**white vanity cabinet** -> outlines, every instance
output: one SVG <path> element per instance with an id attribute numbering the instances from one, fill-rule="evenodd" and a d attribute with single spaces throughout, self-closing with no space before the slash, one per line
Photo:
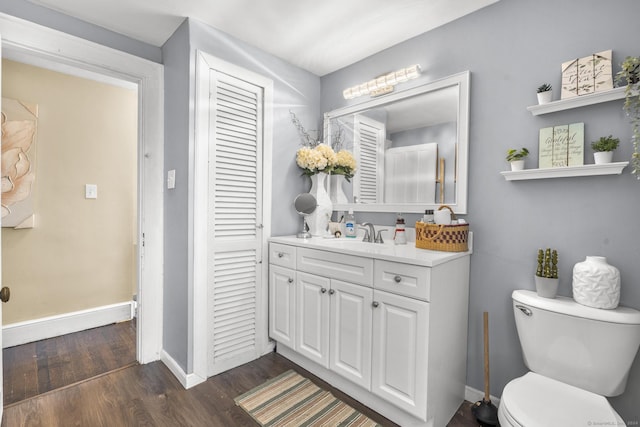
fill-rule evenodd
<path id="1" fill-rule="evenodd" d="M 465 398 L 469 253 L 447 253 L 421 250 L 409 246 L 398 248 L 391 245 L 334 243 L 318 239 L 281 238 L 272 238 L 270 245 L 269 324 L 270 337 L 277 342 L 278 352 L 386 417 L 403 426 L 445 426 Z"/>

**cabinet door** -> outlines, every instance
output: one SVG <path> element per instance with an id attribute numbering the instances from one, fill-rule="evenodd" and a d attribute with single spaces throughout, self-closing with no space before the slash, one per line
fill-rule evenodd
<path id="1" fill-rule="evenodd" d="M 301 272 L 297 272 L 297 284 L 296 288 L 297 296 L 296 319 L 296 351 L 324 367 L 328 367 L 329 355 L 328 351 L 329 341 L 329 299 L 330 279 Z"/>
<path id="2" fill-rule="evenodd" d="M 336 280 L 332 280 L 330 294 L 330 369 L 366 389 L 370 389 L 371 377 L 371 346 L 372 314 L 371 309 L 373 289 Z"/>
<path id="3" fill-rule="evenodd" d="M 296 291 L 295 280 L 295 271 L 275 265 L 270 265 L 269 272 L 269 336 L 280 344 L 294 349 L 295 331 L 295 306 L 296 302 L 295 295 Z"/>
<path id="4" fill-rule="evenodd" d="M 372 392 L 426 422 L 428 347 L 428 325 L 429 303 L 380 291 L 374 291 L 373 326 L 372 381 Z"/>

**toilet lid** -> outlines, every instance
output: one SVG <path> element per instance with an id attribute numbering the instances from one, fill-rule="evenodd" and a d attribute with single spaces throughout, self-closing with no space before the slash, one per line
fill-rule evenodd
<path id="1" fill-rule="evenodd" d="M 509 382 L 503 391 L 500 404 L 508 415 L 520 425 L 529 427 L 540 426 L 584 427 L 591 425 L 625 425 L 621 418 L 610 405 L 605 397 L 560 382 L 529 371 L 526 375 Z"/>

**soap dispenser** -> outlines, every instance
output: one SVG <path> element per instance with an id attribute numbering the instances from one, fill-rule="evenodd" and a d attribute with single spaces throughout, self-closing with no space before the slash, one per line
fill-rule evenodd
<path id="1" fill-rule="evenodd" d="M 401 214 L 398 214 L 396 222 L 396 226 L 394 236 L 394 243 L 397 245 L 403 245 L 407 243 L 406 237 L 405 226 L 405 221 Z"/>

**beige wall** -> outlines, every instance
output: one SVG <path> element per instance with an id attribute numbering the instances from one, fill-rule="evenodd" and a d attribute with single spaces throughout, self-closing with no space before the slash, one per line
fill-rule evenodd
<path id="1" fill-rule="evenodd" d="M 11 300 L 3 306 L 3 325 L 131 300 L 136 287 L 135 242 L 136 234 L 137 92 L 6 60 L 2 60 L 2 96 L 37 104 L 39 109 L 34 210 L 36 218 L 36 228 L 17 230 L 2 228 L 2 284 L 11 288 Z M 84 198 L 85 184 L 98 184 L 98 198 L 94 200 Z"/>

